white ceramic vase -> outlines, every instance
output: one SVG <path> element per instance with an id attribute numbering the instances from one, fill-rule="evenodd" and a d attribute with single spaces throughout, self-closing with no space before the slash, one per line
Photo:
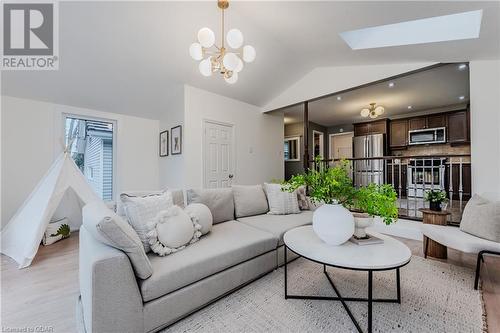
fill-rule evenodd
<path id="1" fill-rule="evenodd" d="M 345 243 L 354 234 L 354 217 L 350 211 L 339 204 L 324 204 L 315 210 L 313 216 L 313 229 L 319 238 L 329 245 L 339 245 Z"/>
<path id="2" fill-rule="evenodd" d="M 355 229 L 354 232 L 354 236 L 358 238 L 364 238 L 367 236 L 366 231 L 365 229 L 370 226 L 373 225 L 373 217 L 372 217 L 365 213 L 355 213 L 353 214 L 354 218 Z"/>

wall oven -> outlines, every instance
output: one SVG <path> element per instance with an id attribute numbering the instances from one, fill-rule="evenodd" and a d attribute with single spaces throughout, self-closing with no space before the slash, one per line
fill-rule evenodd
<path id="1" fill-rule="evenodd" d="M 446 143 L 446 127 L 440 127 L 438 128 L 411 130 L 409 132 L 409 144 L 412 145 L 426 144 L 441 143 Z"/>

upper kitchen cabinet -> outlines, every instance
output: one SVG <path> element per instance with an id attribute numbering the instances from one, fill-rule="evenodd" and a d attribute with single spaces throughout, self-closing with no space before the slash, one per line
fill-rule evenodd
<path id="1" fill-rule="evenodd" d="M 455 112 L 447 114 L 448 130 L 448 141 L 450 144 L 467 143 L 470 141 L 469 128 L 469 111 L 458 111 L 460 112 Z"/>
<path id="2" fill-rule="evenodd" d="M 446 127 L 446 116 L 443 114 L 436 114 L 432 115 L 424 116 L 420 117 L 410 118 L 408 122 L 409 124 L 409 130 L 417 130 L 431 128 Z"/>
<path id="3" fill-rule="evenodd" d="M 379 120 L 370 122 L 354 124 L 354 135 L 357 136 L 361 136 L 373 134 L 386 134 L 387 132 L 387 121 L 388 120 L 384 119 L 383 120 Z"/>
<path id="4" fill-rule="evenodd" d="M 425 129 L 426 127 L 426 117 L 419 117 L 415 118 L 410 118 L 408 121 L 409 130 L 416 130 Z"/>
<path id="5" fill-rule="evenodd" d="M 390 139 L 389 142 L 391 148 L 405 148 L 408 143 L 408 121 L 405 119 L 398 120 L 392 120 L 390 123 L 390 128 L 389 135 Z"/>

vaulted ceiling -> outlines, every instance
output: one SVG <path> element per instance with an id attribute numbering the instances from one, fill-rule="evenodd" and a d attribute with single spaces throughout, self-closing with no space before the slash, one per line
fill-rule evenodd
<path id="1" fill-rule="evenodd" d="M 235 85 L 229 85 L 217 76 L 207 78 L 199 75 L 197 63 L 189 57 L 188 49 L 200 27 L 209 26 L 220 38 L 219 23 L 220 14 L 215 1 L 191 2 L 69 2 L 60 2 L 59 15 L 60 70 L 56 71 L 2 72 L 2 94 L 152 118 L 156 118 L 169 110 L 171 97 L 181 84 L 187 84 L 259 106 L 264 105 L 312 69 L 321 66 L 330 66 L 414 62 L 422 61 L 447 62 L 487 59 L 498 59 L 500 54 L 500 2 L 394 2 L 317 2 L 301 1 L 289 2 L 233 1 L 226 15 L 226 29 L 236 27 L 242 31 L 247 42 L 257 49 L 257 61 L 246 66 Z M 468 11 L 484 9 L 480 39 L 354 51 L 337 35 L 343 31 L 422 18 Z"/>

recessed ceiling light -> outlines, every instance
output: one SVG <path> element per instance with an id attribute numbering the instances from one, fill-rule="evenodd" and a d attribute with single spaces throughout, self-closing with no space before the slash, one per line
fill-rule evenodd
<path id="1" fill-rule="evenodd" d="M 412 109 L 412 105 L 408 105 L 407 107 L 408 109 Z"/>
<path id="2" fill-rule="evenodd" d="M 339 101 L 343 98 L 341 96 L 337 96 L 336 100 L 337 99 Z"/>
<path id="3" fill-rule="evenodd" d="M 459 96 L 459 100 L 464 100 L 465 98 L 465 96 Z"/>
<path id="4" fill-rule="evenodd" d="M 448 15 L 439 16 L 409 21 L 354 30 L 340 33 L 341 37 L 353 50 L 408 45 L 479 38 L 482 18 L 482 10 L 471 11 Z"/>
<path id="5" fill-rule="evenodd" d="M 465 70 L 467 67 L 467 65 L 465 64 L 460 64 L 458 67 L 459 70 Z"/>
<path id="6" fill-rule="evenodd" d="M 390 82 L 388 85 L 388 87 L 392 88 L 393 87 L 395 86 L 394 82 Z"/>

